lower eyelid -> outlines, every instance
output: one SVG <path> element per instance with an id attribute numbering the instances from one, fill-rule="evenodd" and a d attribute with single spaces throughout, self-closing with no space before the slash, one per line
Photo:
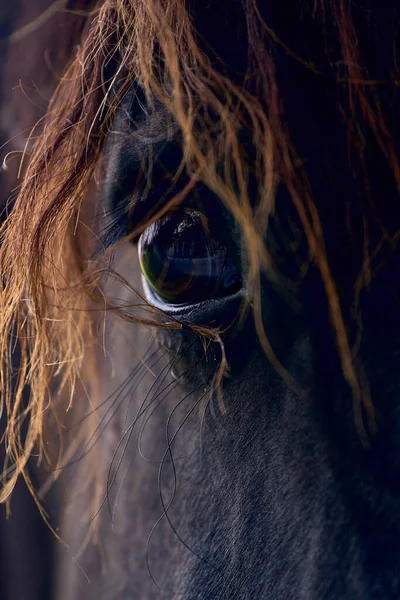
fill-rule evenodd
<path id="1" fill-rule="evenodd" d="M 172 316 L 179 321 L 186 322 L 192 324 L 210 326 L 228 326 L 233 323 L 237 316 L 241 313 L 243 306 L 248 305 L 248 297 L 246 289 L 243 285 L 238 291 L 231 295 L 206 299 L 197 303 L 175 304 L 169 304 L 160 299 L 149 286 L 142 274 L 142 283 L 145 295 L 150 303 L 159 310 Z"/>

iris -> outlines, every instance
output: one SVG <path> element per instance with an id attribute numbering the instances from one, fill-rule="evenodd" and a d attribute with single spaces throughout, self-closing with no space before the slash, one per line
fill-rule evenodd
<path id="1" fill-rule="evenodd" d="M 142 272 L 153 292 L 163 301 L 170 304 L 188 304 L 200 302 L 213 297 L 234 293 L 240 288 L 241 280 L 236 264 L 227 247 L 219 242 L 211 231 L 208 220 L 203 213 L 190 209 L 185 209 L 166 216 L 151 225 L 144 231 L 139 240 L 139 259 Z"/>

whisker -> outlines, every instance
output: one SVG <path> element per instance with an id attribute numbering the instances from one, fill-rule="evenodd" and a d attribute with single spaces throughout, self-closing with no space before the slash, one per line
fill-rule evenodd
<path id="1" fill-rule="evenodd" d="M 147 393 L 140 407 L 137 415 L 132 423 L 124 433 L 119 442 L 115 451 L 110 465 L 107 479 L 106 494 L 107 503 L 109 504 L 110 516 L 112 513 L 109 501 L 109 494 L 113 486 L 130 440 L 135 426 L 138 421 L 144 412 L 150 407 L 154 400 L 154 398 L 149 402 L 148 406 L 144 407 L 147 400 L 154 388 L 158 385 L 157 391 L 159 390 L 160 384 L 159 380 L 161 379 L 161 385 L 167 376 L 175 360 L 179 353 L 179 349 L 175 356 L 166 364 L 157 378 L 153 383 Z M 111 473 L 116 455 L 124 442 L 125 438 L 127 437 L 113 477 L 111 481 Z"/>
<path id="2" fill-rule="evenodd" d="M 51 469 L 41 470 L 40 475 L 54 473 L 75 465 L 88 455 L 99 440 L 108 426 L 115 416 L 129 393 L 129 386 L 142 369 L 143 372 L 134 386 L 137 387 L 143 378 L 148 372 L 144 367 L 143 363 L 138 363 L 127 378 L 120 384 L 116 390 L 102 402 L 99 406 L 63 432 L 48 442 L 54 441 L 71 431 L 81 424 L 112 399 L 115 394 L 118 394 L 112 401 L 95 429 L 87 440 L 82 450 L 76 458 L 66 463 Z M 159 356 L 159 350 L 152 352 L 148 359 L 149 361 L 156 357 L 156 361 L 151 366 L 155 366 L 165 355 Z"/>
<path id="3" fill-rule="evenodd" d="M 160 465 L 158 477 L 159 496 L 163 510 L 163 514 L 159 518 L 153 526 L 148 538 L 146 546 L 146 564 L 150 576 L 157 588 L 161 589 L 157 583 L 152 573 L 149 561 L 149 548 L 152 536 L 164 517 L 168 520 L 167 521 L 177 538 L 182 544 L 188 550 L 202 562 L 219 572 L 222 572 L 190 547 L 180 535 L 169 517 L 168 512 L 174 500 L 176 493 L 176 486 L 177 482 L 176 471 L 172 451 L 172 445 L 178 435 L 189 418 L 200 405 L 209 390 L 201 395 L 188 412 L 177 429 L 172 438 L 169 438 L 169 427 L 173 416 L 176 410 L 191 396 L 198 391 L 198 387 L 187 394 L 174 408 L 169 415 L 166 426 L 166 434 L 167 446 Z M 168 454 L 170 455 L 170 463 L 172 467 L 174 484 L 171 498 L 166 505 L 162 491 L 162 473 Z"/>

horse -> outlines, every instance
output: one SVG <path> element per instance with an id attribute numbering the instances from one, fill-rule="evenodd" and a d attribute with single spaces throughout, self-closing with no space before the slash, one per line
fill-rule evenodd
<path id="1" fill-rule="evenodd" d="M 2 404 L 6 420 L 1 501 L 8 502 L 18 481 L 23 478 L 43 517 L 61 543 L 55 559 L 54 592 L 56 599 L 213 599 L 393 600 L 399 597 L 400 522 L 398 476 L 398 267 L 400 169 L 398 158 L 398 10 L 395 2 L 329 0 L 276 2 L 256 0 L 103 0 L 89 4 L 80 43 L 57 87 L 28 160 L 19 193 L 2 227 L 0 255 L 2 286 L 0 319 Z M 46 491 L 54 484 L 59 501 L 57 525 L 46 508 Z M 28 467 L 34 456 L 42 485 L 37 486 Z M 18 346 L 18 369 L 11 365 Z"/>

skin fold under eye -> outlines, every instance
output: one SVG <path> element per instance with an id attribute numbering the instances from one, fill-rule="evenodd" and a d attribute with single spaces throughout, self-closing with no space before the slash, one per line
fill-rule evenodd
<path id="1" fill-rule="evenodd" d="M 151 225 L 144 231 L 139 240 L 139 259 L 142 272 L 151 289 L 162 302 L 173 304 L 186 304 L 197 303 L 213 297 L 233 294 L 242 286 L 238 267 L 228 248 L 217 240 L 215 236 L 210 230 L 206 216 L 198 211 L 189 208 L 164 217 Z"/>

